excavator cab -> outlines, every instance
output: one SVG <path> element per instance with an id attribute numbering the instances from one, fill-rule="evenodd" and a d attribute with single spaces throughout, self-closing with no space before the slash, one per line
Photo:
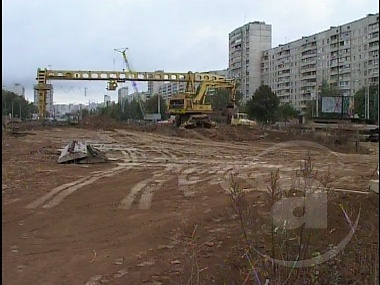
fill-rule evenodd
<path id="1" fill-rule="evenodd" d="M 185 99 L 183 98 L 173 98 L 175 99 L 170 99 L 169 102 L 169 109 L 174 110 L 178 110 L 185 109 Z"/>

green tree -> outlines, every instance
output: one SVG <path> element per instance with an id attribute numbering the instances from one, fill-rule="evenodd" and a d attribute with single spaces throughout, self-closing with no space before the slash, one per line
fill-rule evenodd
<path id="1" fill-rule="evenodd" d="M 370 117 L 369 118 L 373 120 L 377 120 L 378 116 L 378 85 L 375 86 L 365 87 L 364 87 L 357 91 L 354 96 L 354 113 L 360 118 L 364 119 L 365 117 L 366 94 L 369 90 L 369 107 L 370 105 L 369 113 Z"/>
<path id="2" fill-rule="evenodd" d="M 278 107 L 278 119 L 282 120 L 283 121 L 288 121 L 286 120 L 297 118 L 299 115 L 299 111 L 294 108 L 291 104 L 287 103 Z"/>
<path id="3" fill-rule="evenodd" d="M 339 96 L 337 87 L 335 85 L 331 85 L 324 79 L 319 89 L 319 97 L 334 96 Z"/>
<path id="4" fill-rule="evenodd" d="M 246 105 L 246 111 L 249 117 L 255 119 L 260 122 L 266 123 L 274 121 L 278 110 L 279 100 L 275 93 L 271 89 L 268 85 L 261 85 L 254 93 L 253 98 L 249 99 Z"/>
<path id="5" fill-rule="evenodd" d="M 12 105 L 13 107 L 13 116 L 16 117 L 20 117 L 20 109 L 21 111 L 21 119 L 25 120 L 32 117 L 32 114 L 37 114 L 38 112 L 38 107 L 31 103 L 26 100 L 21 96 L 18 95 L 13 92 L 3 89 L 2 90 L 2 113 L 3 115 L 7 115 L 12 114 Z"/>
<path id="6" fill-rule="evenodd" d="M 157 113 L 158 111 L 158 95 L 154 95 L 149 99 L 147 100 L 145 104 L 145 108 L 146 112 L 151 114 L 153 113 Z M 160 109 L 161 117 L 162 119 L 166 119 L 167 115 L 166 114 L 166 110 L 167 106 L 165 101 L 163 97 L 161 96 L 159 96 L 160 104 Z"/>
<path id="7" fill-rule="evenodd" d="M 230 97 L 230 90 L 223 88 L 220 88 L 216 89 L 214 94 L 206 97 L 206 103 L 212 104 L 211 105 L 214 111 L 218 111 L 222 113 L 222 114 L 225 112 L 227 105 L 231 102 Z M 235 97 L 235 103 L 237 106 L 241 106 L 242 98 L 242 93 L 238 91 L 237 90 Z"/>
<path id="8" fill-rule="evenodd" d="M 143 115 L 142 115 L 140 107 L 138 101 L 135 99 L 134 99 L 130 102 L 129 107 L 129 118 L 131 119 L 135 119 L 139 120 L 143 119 Z"/>

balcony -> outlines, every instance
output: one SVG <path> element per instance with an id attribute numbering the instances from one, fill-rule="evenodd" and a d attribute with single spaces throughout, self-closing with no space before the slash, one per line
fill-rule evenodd
<path id="1" fill-rule="evenodd" d="M 301 76 L 301 80 L 311 79 L 316 78 L 316 74 L 304 74 Z"/>
<path id="2" fill-rule="evenodd" d="M 301 73 L 301 74 L 309 72 L 316 71 L 317 67 L 315 66 L 312 67 L 303 68 L 302 67 L 300 71 Z"/>
<path id="3" fill-rule="evenodd" d="M 304 52 L 302 52 L 301 57 L 301 58 L 305 59 L 303 58 L 314 57 L 315 57 L 317 53 L 317 50 L 315 49 L 310 51 Z"/>
<path id="4" fill-rule="evenodd" d="M 312 81 L 302 81 L 303 88 L 304 87 L 314 87 L 316 86 L 316 82 L 314 81 L 310 82 Z"/>
<path id="5" fill-rule="evenodd" d="M 316 42 L 312 42 L 314 43 L 307 44 L 302 46 L 302 52 L 306 52 L 310 50 L 316 49 Z"/>

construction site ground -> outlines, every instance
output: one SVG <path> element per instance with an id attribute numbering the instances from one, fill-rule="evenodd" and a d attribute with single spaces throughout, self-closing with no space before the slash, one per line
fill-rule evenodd
<path id="1" fill-rule="evenodd" d="M 350 229 L 337 205 L 343 202 L 351 211 L 353 221 L 357 208 L 361 208 L 358 231 L 347 248 L 374 251 L 378 246 L 378 196 L 374 194 L 361 194 L 354 191 L 367 192 L 368 183 L 378 164 L 378 143 L 360 143 L 359 148 L 344 141 L 324 139 L 316 140 L 307 135 L 225 126 L 214 129 L 188 130 L 176 129 L 171 126 L 151 127 L 126 127 L 114 126 L 102 128 L 87 125 L 79 127 L 34 127 L 13 132 L 3 131 L 2 142 L 2 264 L 2 284 L 171 284 L 242 284 L 247 275 L 242 269 L 246 263 L 239 224 L 230 206 L 228 193 L 230 173 L 235 173 L 240 186 L 247 189 L 251 202 L 264 207 L 266 186 L 269 182 L 271 172 L 279 168 L 282 177 L 289 178 L 309 152 L 316 169 L 331 174 L 330 188 L 335 189 L 330 196 L 334 203 L 329 209 L 329 229 L 316 234 L 315 240 L 323 241 L 323 246 L 339 243 Z M 111 162 L 98 164 L 57 164 L 58 152 L 72 140 L 87 141 L 105 153 Z M 358 276 L 349 259 L 346 267 L 344 259 L 341 264 L 347 278 Z"/>

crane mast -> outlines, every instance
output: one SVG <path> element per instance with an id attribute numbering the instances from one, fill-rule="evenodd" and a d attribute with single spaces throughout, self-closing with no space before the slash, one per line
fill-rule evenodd
<path id="1" fill-rule="evenodd" d="M 138 97 L 138 102 L 141 113 L 144 119 L 145 119 L 145 109 L 144 104 L 141 99 L 137 86 L 136 82 L 133 79 L 132 82 L 132 86 L 134 90 L 134 91 Z M 128 71 L 132 71 L 128 60 L 126 54 L 126 50 L 129 48 L 125 48 L 121 49 L 115 49 L 115 51 L 119 52 L 122 54 L 127 70 Z"/>

